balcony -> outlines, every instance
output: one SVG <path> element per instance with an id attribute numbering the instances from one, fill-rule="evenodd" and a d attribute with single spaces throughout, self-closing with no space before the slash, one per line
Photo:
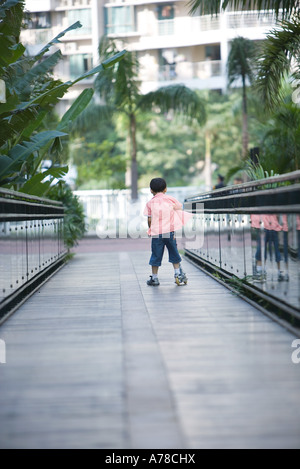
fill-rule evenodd
<path id="1" fill-rule="evenodd" d="M 52 28 L 48 28 L 46 29 L 31 29 L 23 30 L 22 33 L 22 41 L 27 45 L 33 46 L 38 45 L 44 45 L 48 43 L 54 37 L 53 30 Z"/>
<path id="2" fill-rule="evenodd" d="M 204 16 L 196 17 L 180 17 L 170 20 L 157 21 L 158 36 L 179 35 L 186 34 L 188 35 L 221 30 L 226 29 L 264 28 L 269 28 L 276 25 L 276 18 L 272 12 L 258 16 L 258 12 L 253 12 L 235 13 L 226 13 L 224 16 L 224 21 L 219 17 Z"/>
<path id="3" fill-rule="evenodd" d="M 195 63 L 196 62 L 188 62 L 184 61 L 176 64 L 160 66 L 159 68 L 158 81 L 184 81 L 194 79 L 206 80 L 210 78 L 216 77 L 220 77 L 222 74 L 222 61 L 207 61 Z"/>
<path id="4" fill-rule="evenodd" d="M 57 11 L 71 9 L 87 8 L 91 7 L 91 0 L 56 0 L 56 9 Z"/>
<path id="5" fill-rule="evenodd" d="M 44 1 L 38 0 L 26 0 L 25 5 L 26 10 L 32 12 L 38 12 L 49 11 L 54 10 L 55 6 L 55 0 L 42 0 Z"/>
<path id="6" fill-rule="evenodd" d="M 140 78 L 142 82 L 142 93 L 147 93 L 156 89 L 161 86 L 167 86 L 176 83 L 180 83 L 195 89 L 223 89 L 226 85 L 226 79 L 222 73 L 222 62 L 220 61 L 191 62 L 183 61 L 184 62 L 161 66 L 145 66 L 141 69 Z"/>
<path id="7" fill-rule="evenodd" d="M 272 27 L 276 25 L 276 18 L 273 12 L 267 12 L 259 15 L 258 12 L 246 12 L 242 14 L 236 12 L 226 13 L 227 25 L 227 29 L 233 29 L 256 28 L 263 28 L 268 27 L 268 28 Z"/>
<path id="8" fill-rule="evenodd" d="M 220 29 L 220 18 L 213 18 L 210 16 L 203 16 L 201 17 L 178 17 L 174 19 L 168 20 L 161 20 L 157 21 L 157 28 L 159 36 L 182 35 L 182 33 L 190 35 L 191 33 L 196 34 L 200 32 L 213 31 Z"/>
<path id="9" fill-rule="evenodd" d="M 173 19 L 169 20 L 158 21 L 158 35 L 161 36 L 165 36 L 174 35 L 174 28 L 175 20 Z"/>
<path id="10" fill-rule="evenodd" d="M 230 41 L 237 33 L 253 40 L 260 40 L 265 38 L 266 34 L 272 27 L 276 27 L 277 23 L 273 13 L 268 12 L 259 16 L 257 12 L 253 12 L 235 13 L 228 12 L 223 14 L 218 17 L 212 17 L 209 15 L 194 17 L 186 16 L 178 16 L 173 19 L 163 20 L 158 20 L 144 24 L 142 29 L 138 26 L 138 32 L 141 38 L 132 44 L 132 48 L 137 51 L 149 50 L 165 48 L 169 48 L 188 47 L 201 44 L 214 44 L 219 43 L 225 40 Z"/>

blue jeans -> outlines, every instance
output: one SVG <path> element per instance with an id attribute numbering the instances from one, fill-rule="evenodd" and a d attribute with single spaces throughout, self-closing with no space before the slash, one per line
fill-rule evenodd
<path id="1" fill-rule="evenodd" d="M 279 237 L 278 232 L 277 232 L 273 230 L 265 230 L 265 260 L 267 260 L 268 248 L 269 248 L 270 261 L 272 261 L 273 256 L 273 252 L 272 247 L 274 244 L 275 255 L 275 259 L 278 264 L 281 260 L 281 255 L 279 247 Z"/>
<path id="2" fill-rule="evenodd" d="M 256 240 L 257 244 L 257 248 L 255 257 L 256 261 L 261 261 L 262 259 L 262 254 L 261 256 L 262 249 L 261 251 L 262 246 L 261 239 L 261 233 L 259 229 L 255 229 Z"/>
<path id="3" fill-rule="evenodd" d="M 179 264 L 182 260 L 182 259 L 178 251 L 177 244 L 174 231 L 173 233 L 162 234 L 157 236 L 152 237 L 152 255 L 149 264 L 152 266 L 160 267 L 161 265 L 164 253 L 165 247 L 167 247 L 169 254 L 169 262 L 173 264 Z"/>

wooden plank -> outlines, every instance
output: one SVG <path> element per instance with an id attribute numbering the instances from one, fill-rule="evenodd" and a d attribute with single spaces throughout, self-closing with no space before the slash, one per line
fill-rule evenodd
<path id="1" fill-rule="evenodd" d="M 174 284 L 172 267 L 165 262 L 160 273 L 161 287 L 155 288 L 147 287 L 149 252 L 124 252 L 80 253 L 0 328 L 0 338 L 6 342 L 7 364 L 0 364 L 0 448 L 101 448 L 110 449 L 127 448 L 300 448 L 300 410 L 299 403 L 300 365 L 293 364 L 291 358 L 294 336 L 188 263 L 183 264 L 190 278 L 188 287 L 178 287 Z"/>

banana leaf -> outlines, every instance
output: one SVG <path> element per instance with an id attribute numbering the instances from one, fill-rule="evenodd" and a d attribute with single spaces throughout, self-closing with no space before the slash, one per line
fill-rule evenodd
<path id="1" fill-rule="evenodd" d="M 57 137 L 61 137 L 67 135 L 67 134 L 57 131 L 46 131 L 40 133 L 33 137 L 27 142 L 22 142 L 22 144 L 15 145 L 10 151 L 8 155 L 4 155 L 0 156 L 0 180 L 7 176 L 18 169 L 20 163 L 24 161 L 31 155 L 45 146 L 50 141 Z"/>
<path id="2" fill-rule="evenodd" d="M 24 185 L 19 191 L 23 193 L 34 195 L 40 197 L 45 196 L 49 189 L 52 183 L 56 179 L 61 179 L 67 174 L 69 170 L 68 166 L 63 167 L 53 167 L 46 171 L 35 175 L 28 181 Z M 50 177 L 50 181 L 43 182 L 46 178 Z"/>
<path id="3" fill-rule="evenodd" d="M 94 93 L 93 89 L 85 89 L 75 101 L 67 112 L 65 113 L 57 127 L 57 130 L 62 131 L 66 129 L 69 125 L 72 122 L 78 117 L 87 106 L 90 102 L 92 98 Z"/>
<path id="4" fill-rule="evenodd" d="M 68 28 L 60 33 L 45 46 L 43 47 L 39 53 L 35 56 L 35 60 L 38 61 L 45 55 L 45 53 L 49 51 L 49 50 L 53 45 L 61 43 L 61 41 L 59 39 L 63 37 L 66 33 L 72 30 L 74 30 L 82 27 L 82 25 L 78 20 L 77 22 L 68 27 Z"/>

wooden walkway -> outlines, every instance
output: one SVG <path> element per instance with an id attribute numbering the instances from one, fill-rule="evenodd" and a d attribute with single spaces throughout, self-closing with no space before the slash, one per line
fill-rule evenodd
<path id="1" fill-rule="evenodd" d="M 146 286 L 149 253 L 144 251 L 119 252 L 80 253 L 0 328 L 0 339 L 5 340 L 7 348 L 7 363 L 0 366 L 0 448 L 85 448 L 124 449 L 261 448 L 300 448 L 300 366 L 292 363 L 292 341 L 296 338 L 188 263 L 184 265 L 190 279 L 188 287 L 178 287 L 173 283 L 171 267 L 166 263 L 161 272 L 161 287 L 154 289 Z"/>

